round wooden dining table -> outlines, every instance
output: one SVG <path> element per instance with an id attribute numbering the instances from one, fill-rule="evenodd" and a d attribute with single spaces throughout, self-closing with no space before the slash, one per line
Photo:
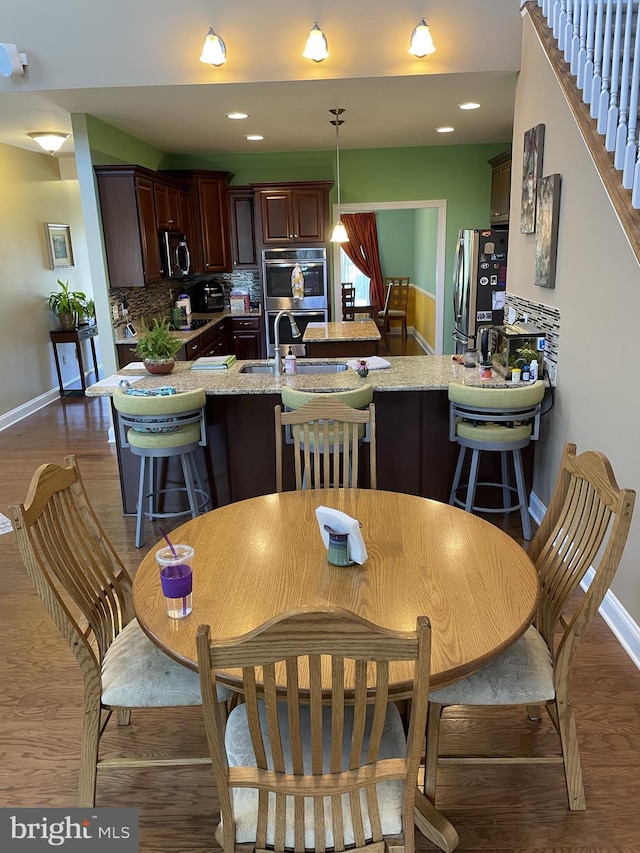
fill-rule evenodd
<path id="1" fill-rule="evenodd" d="M 382 627 L 406 631 L 415 630 L 417 616 L 428 616 L 432 629 L 431 686 L 438 687 L 455 681 L 490 661 L 527 629 L 535 611 L 539 590 L 536 568 L 519 544 L 491 523 L 446 504 L 408 494 L 364 489 L 294 491 L 265 495 L 226 505 L 186 522 L 171 533 L 171 541 L 193 546 L 193 611 L 184 619 L 168 618 L 154 555 L 162 540 L 149 550 L 137 569 L 133 585 L 134 608 L 139 622 L 149 638 L 175 660 L 197 670 L 195 633 L 199 624 L 210 624 L 212 640 L 243 636 L 279 613 L 304 605 L 339 605 Z M 319 506 L 333 507 L 359 520 L 368 556 L 364 564 L 342 567 L 329 564 L 314 510 Z M 410 698 L 412 686 L 410 663 L 397 663 L 390 673 L 390 689 L 394 699 Z M 241 682 L 230 672 L 227 683 L 232 687 Z"/>

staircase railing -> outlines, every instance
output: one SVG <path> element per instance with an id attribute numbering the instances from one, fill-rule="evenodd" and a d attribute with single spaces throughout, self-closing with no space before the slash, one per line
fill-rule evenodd
<path id="1" fill-rule="evenodd" d="M 537 0 L 537 5 L 541 10 L 574 79 L 583 101 L 596 123 L 597 132 L 602 136 L 606 151 L 612 153 L 613 165 L 620 174 L 622 188 L 631 191 L 631 205 L 636 209 L 640 209 L 640 158 L 638 118 L 640 77 L 640 0 Z"/>

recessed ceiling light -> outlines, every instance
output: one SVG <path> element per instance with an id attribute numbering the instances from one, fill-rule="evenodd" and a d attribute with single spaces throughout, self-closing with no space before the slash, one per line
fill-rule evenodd
<path id="1" fill-rule="evenodd" d="M 474 110 L 480 108 L 481 104 L 476 102 L 466 102 L 458 105 L 460 110 Z"/>
<path id="2" fill-rule="evenodd" d="M 249 141 L 260 141 L 264 139 L 265 138 L 261 135 L 257 134 L 253 134 L 251 135 L 247 135 L 246 138 Z"/>
<path id="3" fill-rule="evenodd" d="M 442 127 L 437 127 L 436 130 L 439 133 L 449 133 L 453 132 L 456 128 L 449 126 L 440 126 Z"/>
<path id="4" fill-rule="evenodd" d="M 227 118 L 234 120 L 239 120 L 248 118 L 248 114 L 241 112 L 237 111 L 239 112 L 231 112 L 227 114 Z"/>

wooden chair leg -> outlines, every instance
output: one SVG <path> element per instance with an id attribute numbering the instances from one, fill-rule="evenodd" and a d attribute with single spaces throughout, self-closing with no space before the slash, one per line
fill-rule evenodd
<path id="1" fill-rule="evenodd" d="M 119 708 L 117 711 L 117 726 L 127 726 L 130 724 L 131 716 L 131 709 L 127 708 Z"/>
<path id="2" fill-rule="evenodd" d="M 93 808 L 95 804 L 97 769 L 101 721 L 101 713 L 98 701 L 85 708 L 81 744 L 79 782 L 78 807 L 85 808 Z"/>
<path id="3" fill-rule="evenodd" d="M 561 695 L 557 694 L 555 704 L 556 715 L 562 750 L 569 806 L 569 810 L 586 810 L 586 805 L 580 757 L 579 752 L 576 726 L 571 695 L 569 694 Z"/>
<path id="4" fill-rule="evenodd" d="M 426 745 L 424 779 L 424 795 L 433 803 L 435 803 L 439 747 L 439 734 L 441 717 L 445 706 L 435 703 L 429 702 L 428 709 L 426 732 Z"/>

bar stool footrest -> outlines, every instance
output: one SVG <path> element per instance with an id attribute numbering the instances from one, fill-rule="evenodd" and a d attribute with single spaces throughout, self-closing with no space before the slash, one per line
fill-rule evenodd
<path id="1" fill-rule="evenodd" d="M 486 513 L 508 513 L 520 510 L 523 504 L 519 503 L 513 506 L 485 507 L 473 505 L 470 511 Z M 506 490 L 517 495 L 518 491 L 516 486 L 510 485 L 503 485 L 502 483 L 486 482 L 477 482 L 476 487 L 487 487 L 500 489 L 502 491 Z M 459 492 L 468 489 L 468 483 L 459 485 L 456 490 L 452 505 L 465 508 L 467 502 L 457 496 Z"/>
<path id="2" fill-rule="evenodd" d="M 160 518 L 176 518 L 188 515 L 191 516 L 191 508 L 186 508 L 188 509 L 168 512 L 162 512 L 143 510 L 143 515 L 149 520 Z M 159 490 L 145 495 L 143 500 L 147 501 L 151 498 L 156 499 L 163 494 L 180 492 L 188 495 L 188 490 L 184 487 L 173 487 Z M 198 505 L 198 512 L 202 512 L 210 503 L 210 497 L 207 492 L 202 489 L 194 488 L 194 493 L 201 501 Z"/>

